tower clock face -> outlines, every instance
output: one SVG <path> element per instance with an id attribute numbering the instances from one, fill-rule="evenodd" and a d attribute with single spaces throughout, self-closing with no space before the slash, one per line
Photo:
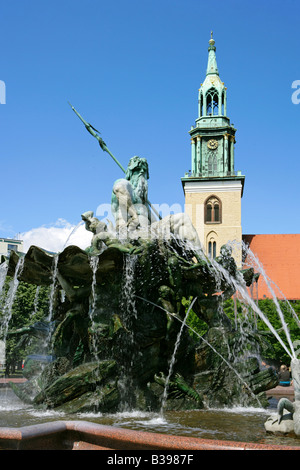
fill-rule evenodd
<path id="1" fill-rule="evenodd" d="M 212 150 L 215 150 L 218 146 L 218 142 L 214 139 L 210 139 L 207 144 L 208 148 Z"/>

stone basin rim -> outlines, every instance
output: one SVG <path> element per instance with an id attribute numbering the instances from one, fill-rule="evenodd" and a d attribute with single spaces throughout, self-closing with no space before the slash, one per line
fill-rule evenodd
<path id="1" fill-rule="evenodd" d="M 274 445 L 246 442 L 206 439 L 133 430 L 94 423 L 87 421 L 73 420 L 75 421 L 55 421 L 16 428 L 0 427 L 0 449 L 5 450 L 127 450 L 221 450 L 300 450 L 300 446 Z"/>

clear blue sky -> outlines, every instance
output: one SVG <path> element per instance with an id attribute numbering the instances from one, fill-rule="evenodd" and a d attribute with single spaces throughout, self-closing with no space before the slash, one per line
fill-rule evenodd
<path id="1" fill-rule="evenodd" d="M 100 203 L 109 203 L 113 181 L 122 175 L 118 167 L 87 132 L 66 102 L 71 102 L 85 118 L 98 129 L 111 152 L 126 166 L 130 157 L 137 155 L 147 158 L 150 167 L 149 198 L 152 203 L 185 204 L 180 179 L 191 166 L 189 129 L 197 117 L 198 88 L 205 78 L 208 42 L 213 29 L 217 50 L 217 59 L 220 75 L 228 89 L 228 114 L 237 129 L 235 152 L 235 169 L 246 175 L 245 189 L 242 201 L 242 233 L 299 233 L 300 106 L 292 103 L 292 82 L 300 79 L 300 2 L 296 0 L 230 0 L 226 1 L 178 0 L 42 0 L 1 1 L 0 58 L 0 79 L 6 83 L 6 104 L 0 104 L 0 132 L 1 186 L 0 237 L 8 237 L 44 225 L 51 225 L 61 218 L 72 224 L 78 224 L 82 211 L 96 210 Z"/>

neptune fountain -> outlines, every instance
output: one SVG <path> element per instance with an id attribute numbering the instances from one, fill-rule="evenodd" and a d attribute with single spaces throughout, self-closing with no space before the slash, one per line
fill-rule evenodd
<path id="1" fill-rule="evenodd" d="M 130 160 L 124 177 L 113 184 L 111 204 L 115 222 L 98 220 L 90 210 L 81 215 L 87 230 L 93 233 L 90 247 L 84 250 L 76 246 L 68 246 L 60 253 L 51 253 L 32 245 L 25 255 L 14 252 L 3 262 L 7 264 L 7 273 L 11 278 L 40 286 L 48 286 L 50 294 L 49 315 L 42 321 L 20 330 L 7 330 L 7 335 L 38 338 L 36 355 L 29 355 L 24 368 L 25 384 L 11 384 L 16 395 L 26 403 L 30 403 L 38 409 L 63 411 L 68 413 L 93 412 L 113 412 L 124 409 L 151 410 L 187 410 L 240 405 L 244 406 L 267 407 L 268 401 L 265 392 L 278 384 L 278 378 L 272 368 L 261 370 L 258 358 L 269 346 L 262 334 L 250 323 L 241 330 L 225 314 L 223 305 L 237 290 L 246 297 L 247 287 L 258 281 L 254 269 L 238 270 L 229 245 L 223 246 L 219 257 L 214 260 L 206 256 L 202 249 L 195 229 L 186 213 L 173 214 L 161 219 L 154 218 L 148 195 L 149 168 L 146 159 L 134 156 Z M 293 376 L 295 385 L 295 402 L 279 402 L 278 414 L 266 428 L 269 432 L 287 420 L 283 410 L 288 410 L 295 434 L 300 435 L 299 409 L 300 391 L 299 359 L 292 359 Z M 191 309 L 207 326 L 207 332 L 203 337 L 190 331 L 187 322 Z M 99 136 L 100 147 L 107 149 Z"/>
<path id="2" fill-rule="evenodd" d="M 24 400 L 39 406 L 74 412 L 95 410 L 102 411 L 116 410 L 125 405 L 139 409 L 159 409 L 167 386 L 166 409 L 186 409 L 238 404 L 249 405 L 266 404 L 264 391 L 277 384 L 277 378 L 271 369 L 261 371 L 256 356 L 257 350 L 265 346 L 258 332 L 249 333 L 245 343 L 249 352 L 246 358 L 241 345 L 241 338 L 222 309 L 222 303 L 234 294 L 234 285 L 230 279 L 250 285 L 256 278 L 252 269 L 239 273 L 229 247 L 223 247 L 217 260 L 208 259 L 201 249 L 196 232 L 186 214 L 176 214 L 153 222 L 147 201 L 148 165 L 145 159 L 134 157 L 130 161 L 124 179 L 117 180 L 113 185 L 112 202 L 115 225 L 99 221 L 90 210 L 82 215 L 87 230 L 93 233 L 91 245 L 86 251 L 71 245 L 58 254 L 49 253 L 35 246 L 31 247 L 23 259 L 13 252 L 9 260 L 8 275 L 14 276 L 21 258 L 24 265 L 18 275 L 19 280 L 52 287 L 51 315 L 43 324 L 32 325 L 30 334 L 40 335 L 43 354 L 52 359 L 49 363 L 42 362 L 39 376 L 31 375 L 31 360 L 27 361 L 24 372 L 28 379 L 25 384 L 14 386 L 15 393 Z M 192 310 L 209 326 L 206 337 L 197 341 L 191 337 L 188 329 L 180 329 L 187 315 L 187 304 L 193 299 Z M 180 330 L 181 335 L 173 370 L 169 378 L 169 366 Z M 9 335 L 29 334 L 28 328 L 24 331 L 9 331 Z"/>

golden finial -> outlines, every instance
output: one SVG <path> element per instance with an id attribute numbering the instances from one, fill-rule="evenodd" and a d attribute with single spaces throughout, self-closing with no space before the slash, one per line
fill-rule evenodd
<path id="1" fill-rule="evenodd" d="M 213 38 L 213 31 L 211 31 L 211 39 L 209 40 L 209 44 L 213 46 L 215 43 L 214 39 Z"/>

